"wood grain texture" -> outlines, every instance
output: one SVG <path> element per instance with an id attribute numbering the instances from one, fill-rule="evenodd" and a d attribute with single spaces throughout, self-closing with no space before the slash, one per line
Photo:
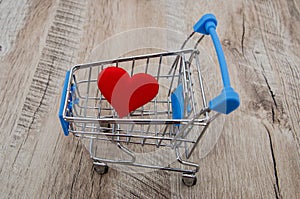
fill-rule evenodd
<path id="1" fill-rule="evenodd" d="M 300 2 L 295 0 L 264 0 L 192 1 L 124 0 L 104 1 L 65 0 L 47 1 L 38 0 L 18 1 L 0 0 L 0 86 L 0 198 L 300 198 L 300 78 L 300 35 Z M 223 45 L 228 64 L 233 86 L 240 93 L 241 105 L 237 111 L 226 117 L 220 138 L 211 152 L 204 158 L 200 158 L 200 149 L 195 150 L 192 159 L 200 163 L 197 186 L 185 187 L 181 182 L 181 174 L 159 171 L 138 174 L 126 173 L 112 169 L 105 175 L 101 176 L 93 171 L 89 154 L 80 140 L 72 136 L 64 137 L 57 116 L 62 85 L 66 69 L 77 63 L 82 63 L 89 60 L 93 49 L 110 37 L 123 32 L 137 28 L 152 27 L 166 28 L 188 34 L 199 17 L 208 12 L 215 13 L 219 21 L 218 32 Z M 214 54 L 213 48 L 209 48 L 206 53 Z M 203 45 L 210 43 L 205 41 Z"/>

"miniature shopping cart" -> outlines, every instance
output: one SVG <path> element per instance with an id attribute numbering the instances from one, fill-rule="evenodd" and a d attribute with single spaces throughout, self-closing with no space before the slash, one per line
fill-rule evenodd
<path id="1" fill-rule="evenodd" d="M 188 186 L 196 184 L 196 175 L 200 166 L 190 160 L 195 149 L 210 124 L 219 114 L 228 114 L 236 109 L 239 105 L 239 96 L 231 86 L 227 66 L 220 42 L 216 32 L 217 21 L 214 15 L 206 13 L 194 26 L 194 32 L 188 37 L 179 50 L 118 58 L 114 59 L 78 65 L 71 68 L 66 75 L 61 102 L 59 116 L 63 130 L 66 137 L 70 133 L 88 143 L 88 148 L 96 171 L 101 174 L 107 173 L 108 166 L 117 165 L 121 167 L 136 169 L 158 169 L 178 172 L 182 173 L 183 183 Z M 97 86 L 97 75 L 106 67 L 123 67 L 131 76 L 138 73 L 151 74 L 157 81 L 160 87 L 157 95 L 148 103 L 133 111 L 126 117 L 120 118 L 114 109 L 101 93 Z M 210 100 L 206 99 L 204 82 L 205 78 L 201 71 L 198 45 L 205 35 L 210 35 L 214 44 L 220 67 L 222 78 L 223 87 L 221 94 Z M 197 36 L 196 32 L 200 34 L 194 48 L 186 49 L 185 45 L 193 37 Z"/>

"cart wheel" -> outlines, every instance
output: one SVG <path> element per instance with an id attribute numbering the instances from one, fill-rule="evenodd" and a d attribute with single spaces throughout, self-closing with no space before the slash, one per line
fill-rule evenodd
<path id="1" fill-rule="evenodd" d="M 183 174 L 182 176 L 182 180 L 183 184 L 189 187 L 196 185 L 197 181 L 197 176 L 196 178 L 195 174 Z"/>
<path id="2" fill-rule="evenodd" d="M 95 171 L 99 174 L 102 175 L 107 173 L 109 168 L 108 166 L 104 164 L 102 165 L 96 165 L 94 164 L 93 166 Z"/>

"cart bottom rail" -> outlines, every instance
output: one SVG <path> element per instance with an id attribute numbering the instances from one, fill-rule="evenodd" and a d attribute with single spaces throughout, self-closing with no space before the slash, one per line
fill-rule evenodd
<path id="1" fill-rule="evenodd" d="M 118 147 L 124 151 L 129 155 L 130 155 L 132 159 L 130 160 L 114 160 L 95 157 L 91 155 L 91 157 L 93 161 L 94 169 L 97 173 L 102 175 L 108 172 L 108 164 L 112 163 L 115 164 L 127 166 L 138 167 L 148 169 L 154 169 L 166 171 L 170 171 L 182 173 L 182 180 L 184 184 L 188 186 L 192 186 L 196 184 L 197 180 L 197 178 L 195 174 L 199 171 L 199 165 L 193 162 L 183 160 L 177 147 L 175 149 L 176 159 L 181 165 L 186 167 L 187 168 L 179 167 L 171 167 L 170 165 L 166 166 L 161 166 L 152 164 L 149 164 L 137 163 L 134 155 L 128 150 L 125 147 L 118 143 Z"/>

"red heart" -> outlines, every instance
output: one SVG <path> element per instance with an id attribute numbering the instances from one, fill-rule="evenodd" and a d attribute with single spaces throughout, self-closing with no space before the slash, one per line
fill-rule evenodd
<path id="1" fill-rule="evenodd" d="M 121 118 L 127 115 L 131 112 L 142 106 L 150 101 L 157 95 L 159 87 L 157 80 L 152 76 L 148 74 L 142 73 L 136 74 L 131 77 L 129 75 L 124 69 L 112 66 L 102 70 L 98 77 L 98 87 L 103 95 L 116 111 Z"/>

